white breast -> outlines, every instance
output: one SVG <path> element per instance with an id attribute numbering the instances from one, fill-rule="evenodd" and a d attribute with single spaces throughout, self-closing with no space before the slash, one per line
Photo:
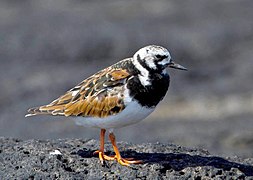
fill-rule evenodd
<path id="1" fill-rule="evenodd" d="M 91 127 L 107 129 L 111 129 L 118 128 L 126 126 L 137 123 L 138 122 L 145 118 L 154 111 L 154 108 L 149 108 L 141 106 L 140 104 L 135 101 L 134 100 L 133 102 L 131 97 L 129 97 L 129 92 L 127 88 L 124 93 L 125 97 L 124 98 L 124 102 L 126 106 L 124 110 L 119 113 L 118 114 L 109 116 L 104 118 L 92 117 L 75 117 L 74 120 L 75 121 L 77 125 L 79 125 L 87 127 Z"/>

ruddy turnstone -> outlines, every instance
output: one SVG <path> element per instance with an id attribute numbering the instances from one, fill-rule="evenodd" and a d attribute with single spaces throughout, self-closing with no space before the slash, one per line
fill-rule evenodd
<path id="1" fill-rule="evenodd" d="M 113 131 L 115 129 L 136 123 L 147 117 L 151 113 L 152 113 L 157 105 L 164 97 L 168 89 L 170 81 L 170 78 L 166 68 L 169 67 L 182 70 L 187 70 L 186 68 L 172 61 L 169 51 L 163 47 L 155 45 L 149 45 L 138 50 L 131 58 L 127 58 L 116 63 L 94 74 L 83 81 L 49 104 L 42 106 L 29 109 L 27 116 L 40 115 L 38 114 L 50 115 L 72 116 L 77 124 L 87 127 L 101 128 L 100 137 L 100 149 L 96 151 L 102 164 L 106 160 L 116 160 L 122 165 L 127 165 L 141 163 L 141 161 L 122 158 L 118 149 Z M 104 152 L 104 139 L 106 130 L 109 130 L 109 137 L 116 155 L 114 156 L 107 156 Z"/>

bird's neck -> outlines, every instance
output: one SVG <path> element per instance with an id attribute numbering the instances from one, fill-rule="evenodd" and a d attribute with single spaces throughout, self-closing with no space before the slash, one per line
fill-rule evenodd
<path id="1" fill-rule="evenodd" d="M 146 71 L 149 73 L 142 73 L 135 67 L 139 72 L 132 78 L 131 79 L 130 78 L 127 86 L 130 91 L 130 96 L 140 104 L 143 106 L 149 107 L 150 108 L 154 107 L 162 100 L 166 93 L 168 89 L 170 81 L 170 78 L 166 71 L 162 72 L 158 73 L 159 72 Z"/>

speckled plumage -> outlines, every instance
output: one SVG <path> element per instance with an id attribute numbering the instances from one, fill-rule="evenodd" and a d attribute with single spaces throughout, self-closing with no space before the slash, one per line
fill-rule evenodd
<path id="1" fill-rule="evenodd" d="M 53 115 L 76 116 L 86 116 L 99 117 L 101 118 L 116 114 L 122 111 L 125 107 L 123 100 L 123 91 L 125 82 L 130 75 L 126 70 L 115 68 L 109 67 L 97 73 L 83 81 L 73 88 L 68 91 L 63 95 L 49 104 L 44 106 L 33 108 L 27 111 L 31 114 L 49 114 Z"/>

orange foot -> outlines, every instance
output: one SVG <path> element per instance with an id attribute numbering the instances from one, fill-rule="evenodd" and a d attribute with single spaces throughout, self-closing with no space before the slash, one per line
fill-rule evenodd
<path id="1" fill-rule="evenodd" d="M 117 159 L 117 162 L 124 166 L 129 166 L 131 164 L 139 164 L 144 163 L 140 160 L 131 160 L 134 158 L 121 158 L 121 157 Z M 115 157 L 116 159 L 116 154 Z"/>
<path id="2" fill-rule="evenodd" d="M 108 156 L 104 154 L 105 153 L 99 150 L 98 150 L 94 152 L 94 154 L 98 154 L 99 156 L 100 162 L 103 164 L 105 160 L 111 161 L 114 160 L 118 160 L 116 161 L 122 165 L 127 166 L 129 166 L 131 164 L 139 164 L 143 162 L 140 160 L 133 160 L 133 158 L 125 158 L 117 157 L 117 155 L 113 156 Z"/>
<path id="3" fill-rule="evenodd" d="M 103 165 L 104 161 L 105 160 L 110 160 L 108 161 L 115 160 L 115 156 L 109 156 L 105 155 L 103 151 L 99 150 L 96 151 L 92 154 L 98 154 L 99 156 L 100 161 Z"/>
<path id="4" fill-rule="evenodd" d="M 133 160 L 133 158 L 127 158 L 125 159 L 121 157 L 120 153 L 116 144 L 116 140 L 114 134 L 111 132 L 109 135 L 109 139 L 110 139 L 113 146 L 114 151 L 116 155 L 113 157 L 118 160 L 117 161 L 117 162 L 124 166 L 129 166 L 131 164 L 139 164 L 143 162 L 140 160 Z"/>
<path id="5" fill-rule="evenodd" d="M 122 158 L 119 151 L 117 146 L 116 144 L 116 140 L 114 134 L 111 132 L 109 135 L 109 137 L 113 146 L 114 152 L 115 152 L 115 156 L 108 156 L 104 154 L 104 138 L 106 130 L 105 129 L 101 129 L 100 140 L 100 149 L 94 152 L 94 154 L 99 154 L 99 158 L 102 164 L 103 164 L 105 160 L 109 160 L 109 161 L 113 160 L 117 160 L 118 163 L 124 166 L 129 166 L 131 164 L 139 164 L 143 162 L 140 160 L 133 160 L 133 158 Z"/>

